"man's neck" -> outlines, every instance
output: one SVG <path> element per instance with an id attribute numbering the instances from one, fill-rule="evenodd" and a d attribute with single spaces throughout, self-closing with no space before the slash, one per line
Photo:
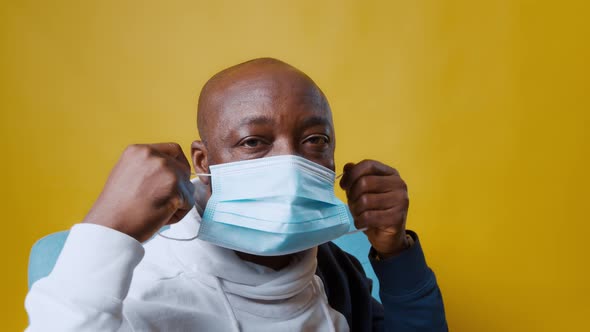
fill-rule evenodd
<path id="1" fill-rule="evenodd" d="M 274 256 L 259 256 L 245 253 L 236 251 L 235 252 L 240 259 L 270 268 L 277 271 L 287 266 L 291 260 L 292 255 Z"/>

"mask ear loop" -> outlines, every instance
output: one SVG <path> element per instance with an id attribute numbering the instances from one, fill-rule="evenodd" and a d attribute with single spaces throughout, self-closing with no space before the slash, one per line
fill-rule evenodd
<path id="1" fill-rule="evenodd" d="M 162 234 L 163 231 L 160 231 L 156 234 L 159 236 L 166 239 L 178 241 L 190 241 L 195 240 L 198 236 L 198 234 L 193 237 L 189 238 L 175 238 L 167 236 Z M 211 174 L 207 173 L 199 173 L 191 172 L 190 176 L 198 176 L 211 177 Z"/>
<path id="2" fill-rule="evenodd" d="M 210 177 L 213 176 L 209 173 L 199 173 L 191 172 L 190 175 L 193 176 L 199 176 Z"/>
<path id="3" fill-rule="evenodd" d="M 163 238 L 171 240 L 180 241 L 191 241 L 197 239 L 198 235 L 195 236 L 190 238 L 177 238 L 169 237 L 165 235 L 162 234 L 162 232 L 158 232 L 157 235 Z"/>
<path id="4" fill-rule="evenodd" d="M 368 228 L 369 227 L 366 227 L 358 229 L 351 231 L 350 231 L 342 235 L 349 235 L 354 234 L 359 232 L 363 232 L 367 230 Z"/>

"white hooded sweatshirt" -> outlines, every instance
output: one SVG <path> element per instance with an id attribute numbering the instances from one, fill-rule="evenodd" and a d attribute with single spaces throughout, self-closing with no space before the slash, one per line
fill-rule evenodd
<path id="1" fill-rule="evenodd" d="M 34 284 L 25 300 L 30 322 L 27 331 L 296 331 L 349 331 L 345 316 L 329 307 L 321 280 L 315 275 L 317 247 L 297 254 L 287 267 L 277 271 L 242 260 L 231 250 L 215 246 L 197 239 L 190 241 L 174 241 L 157 236 L 143 245 L 127 235 L 103 226 L 88 224 L 78 224 L 73 227 L 52 273 Z M 189 238 L 196 234 L 200 223 L 200 215 L 193 208 L 185 218 L 165 232 L 166 237 Z"/>

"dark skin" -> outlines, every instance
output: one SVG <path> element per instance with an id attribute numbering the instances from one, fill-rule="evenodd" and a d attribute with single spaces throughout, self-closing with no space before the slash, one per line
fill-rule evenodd
<path id="1" fill-rule="evenodd" d="M 213 77 L 203 89 L 199 102 L 198 119 L 201 139 L 192 143 L 191 154 L 196 173 L 209 173 L 209 165 L 281 155 L 297 155 L 336 171 L 334 162 L 335 136 L 330 107 L 324 95 L 311 79 L 293 67 L 274 59 L 258 59 L 228 69 Z M 211 194 L 210 177 L 200 177 L 200 184 L 194 189 L 189 182 L 190 168 L 177 143 L 167 143 L 152 145 L 136 145 L 127 149 L 113 170 L 101 194 L 84 222 L 100 224 L 121 231 L 141 241 L 148 240 L 161 226 L 177 222 L 192 208 L 194 194 L 197 205 L 204 208 Z M 357 228 L 367 227 L 366 234 L 373 247 L 382 258 L 394 257 L 408 246 L 405 234 L 406 217 L 409 203 L 406 184 L 395 169 L 375 160 L 366 160 L 356 163 L 346 163 L 340 185 L 346 192 L 349 206 Z M 279 270 L 290 262 L 289 256 L 264 257 L 237 252 L 240 258 Z"/>

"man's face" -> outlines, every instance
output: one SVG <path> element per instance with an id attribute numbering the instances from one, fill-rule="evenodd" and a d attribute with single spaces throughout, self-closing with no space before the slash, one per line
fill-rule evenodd
<path id="1" fill-rule="evenodd" d="M 322 93 L 309 78 L 291 67 L 282 64 L 278 65 L 244 67 L 212 81 L 204 88 L 199 103 L 199 128 L 203 141 L 194 141 L 192 147 L 193 164 L 197 173 L 208 173 L 210 165 L 282 155 L 298 155 L 335 171 L 334 159 L 335 139 L 330 108 Z M 289 262 L 288 255 L 267 257 L 238 253 L 241 258 L 276 269 L 283 267 Z M 211 195 L 211 185 L 209 177 L 201 177 L 201 181 L 197 182 L 195 198 L 197 205 L 204 209 Z"/>
<path id="2" fill-rule="evenodd" d="M 330 109 L 322 94 L 308 78 L 295 71 L 286 71 L 280 68 L 274 69 L 267 69 L 259 73 L 239 73 L 219 84 L 205 106 L 209 108 L 207 123 L 207 140 L 206 144 L 208 165 L 282 155 L 297 155 L 322 165 L 330 169 L 335 170 L 334 160 L 335 140 Z"/>

